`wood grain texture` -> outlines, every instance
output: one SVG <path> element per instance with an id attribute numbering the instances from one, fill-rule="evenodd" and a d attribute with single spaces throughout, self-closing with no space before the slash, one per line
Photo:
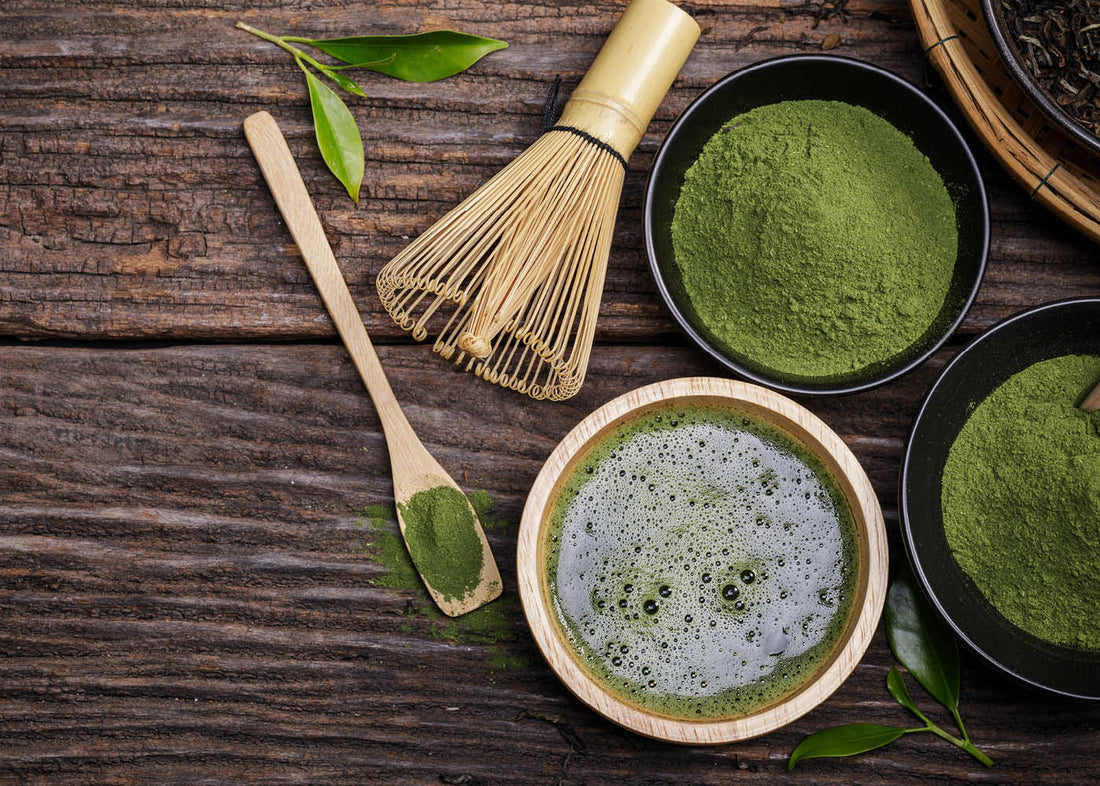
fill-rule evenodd
<path id="1" fill-rule="evenodd" d="M 329 337 L 335 335 L 244 144 L 240 121 L 255 110 L 267 107 L 283 125 L 372 336 L 382 340 L 403 338 L 373 296 L 373 278 L 386 260 L 538 137 L 546 86 L 557 72 L 569 88 L 579 82 L 622 6 L 615 4 L 464 1 L 431 5 L 390 2 L 376 4 L 281 2 L 254 11 L 247 2 L 141 2 L 58 4 L 35 0 L 5 2 L 0 33 L 0 323 L 0 334 L 34 337 L 116 337 L 228 339 Z M 867 59 L 921 81 L 921 52 L 904 0 L 867 0 L 829 7 L 815 3 L 687 3 L 705 31 L 631 161 L 623 194 L 596 340 L 636 342 L 675 335 L 646 272 L 639 213 L 647 166 L 670 123 L 698 92 L 732 69 L 773 55 L 820 50 L 827 35 L 841 36 L 832 52 Z M 357 210 L 324 168 L 312 137 L 308 100 L 300 73 L 284 52 L 233 27 L 238 18 L 270 31 L 334 36 L 368 26 L 386 33 L 450 26 L 503 38 L 512 44 L 460 76 L 430 84 L 409 84 L 374 75 L 363 76 L 368 98 L 349 101 L 363 133 L 368 165 L 362 200 Z M 1100 289 L 1096 250 L 1032 204 L 983 152 L 983 168 L 991 187 L 995 238 L 987 281 L 963 330 L 970 334 L 1032 301 L 1056 299 L 1078 288 Z"/>
<path id="2" fill-rule="evenodd" d="M 963 709 L 973 735 L 998 763 L 988 772 L 947 744 L 908 739 L 856 760 L 808 762 L 790 778 L 784 773 L 786 755 L 805 734 L 828 725 L 862 719 L 888 723 L 908 722 L 884 689 L 890 657 L 881 630 L 852 677 L 823 705 L 792 725 L 751 742 L 693 750 L 644 740 L 609 724 L 572 698 L 541 661 L 515 607 L 509 608 L 510 636 L 498 647 L 528 664 L 514 669 L 492 666 L 490 645 L 437 639 L 439 621 L 407 615 L 415 593 L 374 586 L 384 569 L 363 552 L 364 531 L 354 524 L 364 504 L 388 501 L 387 459 L 376 415 L 341 347 L 309 344 L 276 346 L 209 345 L 148 348 L 0 347 L 0 774 L 22 782 L 296 782 L 545 784 L 791 782 L 893 784 L 968 778 L 980 783 L 1090 783 L 1100 727 L 1100 708 L 1054 701 L 1021 691 L 968 658 L 964 665 Z M 457 372 L 441 380 L 428 347 L 379 347 L 397 396 L 429 448 L 467 488 L 487 488 L 512 523 L 544 459 L 584 413 L 642 383 L 717 371 L 701 353 L 680 347 L 597 347 L 588 385 L 568 404 L 534 402 Z M 900 440 L 924 381 L 911 377 L 897 385 L 848 398 L 806 402 L 835 428 L 874 475 L 885 507 L 892 509 Z M 515 597 L 515 526 L 488 532 L 503 569 L 506 599 Z M 895 522 L 887 516 L 894 559 L 900 556 Z"/>
<path id="3" fill-rule="evenodd" d="M 518 533 L 516 567 L 519 592 L 531 633 L 546 660 L 578 699 L 612 721 L 653 739 L 696 745 L 710 745 L 747 740 L 786 725 L 818 706 L 848 678 L 866 651 L 883 610 L 889 569 L 882 509 L 864 470 L 845 443 L 819 418 L 785 396 L 753 384 L 716 377 L 683 377 L 639 387 L 601 406 L 569 431 L 546 460 L 527 497 Z M 552 514 L 562 491 L 580 461 L 613 431 L 659 409 L 695 404 L 733 407 L 788 434 L 812 454 L 836 482 L 852 513 L 852 526 L 858 542 L 852 615 L 826 661 L 798 685 L 799 690 L 778 704 L 742 717 L 709 721 L 669 718 L 638 708 L 592 677 L 585 665 L 589 657 L 578 653 L 560 624 L 546 570 Z"/>
<path id="4" fill-rule="evenodd" d="M 89 783 L 676 784 L 779 783 L 1094 783 L 1100 710 L 1023 692 L 969 658 L 964 661 L 963 713 L 974 738 L 998 763 L 987 771 L 947 744 L 911 737 L 854 760 L 807 762 L 788 777 L 785 758 L 805 733 L 852 720 L 907 723 L 884 689 L 891 656 L 880 631 L 852 677 L 823 705 L 790 726 L 746 743 L 692 749 L 646 740 L 602 720 L 570 695 L 541 660 L 518 608 L 513 561 L 520 510 L 540 467 L 562 436 L 594 408 L 641 385 L 678 376 L 723 375 L 720 368 L 682 340 L 650 284 L 641 242 L 640 207 L 648 163 L 677 112 L 720 75 L 770 55 L 820 50 L 828 36 L 840 36 L 832 52 L 864 58 L 920 82 L 923 57 L 904 0 L 701 2 L 684 4 L 704 28 L 698 45 L 630 161 L 589 376 L 579 395 L 563 403 L 534 402 L 445 366 L 426 346 L 409 346 L 377 302 L 372 281 L 386 259 L 537 138 L 546 86 L 555 73 L 576 85 L 623 5 L 456 0 L 447 3 L 202 0 L 6 0 L 0 9 L 0 783 Z M 390 503 L 393 491 L 381 427 L 244 142 L 240 121 L 259 108 L 271 110 L 285 131 L 399 402 L 428 449 L 465 489 L 487 489 L 511 525 L 486 532 L 503 571 L 502 628 L 493 636 L 427 615 L 418 590 L 386 587 L 388 573 L 359 524 L 365 505 Z M 886 513 L 892 560 L 902 558 L 894 499 L 904 439 L 925 391 L 962 341 L 997 319 L 1052 298 L 1100 292 L 1096 250 L 1030 202 L 984 151 L 978 151 L 995 219 L 990 266 L 961 338 L 902 381 L 855 396 L 801 401 L 842 436 L 866 469 Z M 512 45 L 451 80 L 419 85 L 365 76 L 368 98 L 350 101 L 367 145 L 367 175 L 362 204 L 356 210 L 315 152 L 305 85 L 284 53 L 233 28 L 238 18 L 271 31 L 335 36 L 365 29 L 396 33 L 446 26 L 506 39 Z"/>

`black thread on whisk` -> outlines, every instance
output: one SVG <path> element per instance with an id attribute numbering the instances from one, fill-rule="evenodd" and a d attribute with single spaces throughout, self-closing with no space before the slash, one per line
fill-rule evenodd
<path id="1" fill-rule="evenodd" d="M 626 159 L 610 145 L 582 130 L 574 127 L 555 125 L 562 112 L 562 106 L 559 106 L 559 94 L 562 81 L 560 75 L 556 75 L 550 86 L 543 109 L 543 132 L 560 131 L 571 133 L 609 153 L 626 169 L 627 165 Z"/>
<path id="2" fill-rule="evenodd" d="M 559 94 L 562 81 L 560 75 L 556 75 L 548 90 L 543 109 L 542 129 L 544 133 L 554 127 L 561 113 L 562 108 L 559 104 Z"/>
<path id="3" fill-rule="evenodd" d="M 616 150 L 612 146 L 584 131 L 575 127 L 558 125 L 550 129 L 550 131 L 561 131 L 571 133 L 598 147 L 613 156 L 625 170 L 627 167 L 626 159 Z"/>

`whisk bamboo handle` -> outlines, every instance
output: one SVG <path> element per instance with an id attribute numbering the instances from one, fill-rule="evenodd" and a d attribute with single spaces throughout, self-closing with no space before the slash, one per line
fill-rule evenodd
<path id="1" fill-rule="evenodd" d="M 374 403 L 389 441 L 396 442 L 411 438 L 417 440 L 393 393 L 339 268 L 301 176 L 285 140 L 274 119 L 265 111 L 249 116 L 244 122 L 245 134 L 283 217 L 302 255 L 327 309 Z"/>
<path id="2" fill-rule="evenodd" d="M 632 0 L 564 109 L 559 124 L 579 129 L 608 144 L 626 159 L 634 150 L 700 34 L 700 27 L 689 15 L 666 0 Z"/>

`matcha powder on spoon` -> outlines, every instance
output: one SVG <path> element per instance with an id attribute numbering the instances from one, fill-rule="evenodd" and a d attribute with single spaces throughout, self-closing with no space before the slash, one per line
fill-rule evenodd
<path id="1" fill-rule="evenodd" d="M 954 205 L 937 171 L 906 135 L 867 109 L 833 101 L 806 100 L 764 105 L 734 118 L 709 140 L 685 177 L 672 222 L 672 243 L 684 290 L 710 341 L 753 366 L 793 376 L 824 377 L 848 374 L 896 356 L 922 337 L 942 309 L 953 274 L 958 242 Z"/>
<path id="2" fill-rule="evenodd" d="M 438 486 L 415 494 L 399 507 L 404 526 L 404 535 L 412 560 L 427 584 L 448 600 L 460 600 L 470 595 L 478 586 L 484 562 L 483 547 L 477 531 L 476 518 L 465 495 L 450 486 Z"/>

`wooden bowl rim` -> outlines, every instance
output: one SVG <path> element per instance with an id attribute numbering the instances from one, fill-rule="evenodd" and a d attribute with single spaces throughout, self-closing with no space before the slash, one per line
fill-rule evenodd
<path id="1" fill-rule="evenodd" d="M 517 575 L 523 610 L 535 641 L 551 668 L 574 695 L 606 719 L 645 736 L 671 742 L 702 745 L 733 742 L 759 736 L 794 721 L 826 699 L 848 678 L 869 645 L 884 605 L 888 568 L 888 556 L 885 526 L 878 498 L 858 460 L 837 434 L 811 412 L 787 397 L 757 385 L 723 378 L 689 377 L 654 383 L 623 394 L 590 413 L 561 440 L 543 466 L 524 505 L 517 545 Z M 787 432 L 826 465 L 849 503 L 859 542 L 859 576 L 853 609 L 838 645 L 814 678 L 777 703 L 750 714 L 728 719 L 688 720 L 656 715 L 615 696 L 593 679 L 564 641 L 547 601 L 542 554 L 549 504 L 564 481 L 572 461 L 611 429 L 655 406 L 688 399 L 718 401 L 754 414 Z"/>

